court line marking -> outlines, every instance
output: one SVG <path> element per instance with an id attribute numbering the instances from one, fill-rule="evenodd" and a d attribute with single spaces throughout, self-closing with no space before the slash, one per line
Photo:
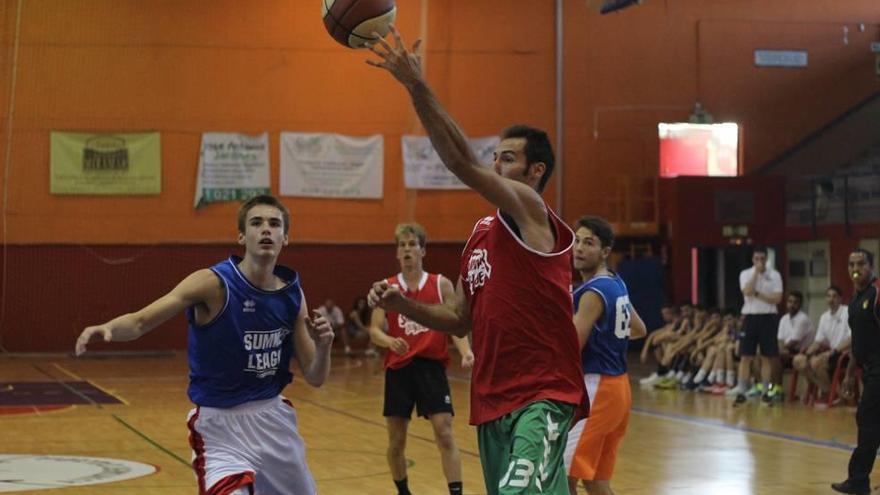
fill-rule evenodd
<path id="1" fill-rule="evenodd" d="M 114 393 L 102 386 L 91 380 L 88 380 L 83 378 L 64 367 L 58 364 L 53 362 L 52 365 L 56 367 L 57 369 L 78 381 L 83 381 L 88 383 L 94 387 L 108 395 L 117 399 L 125 405 L 130 407 L 130 402 L 121 396 L 116 393 Z"/>
<path id="2" fill-rule="evenodd" d="M 685 423 L 718 428 L 732 431 L 743 432 L 779 440 L 783 440 L 842 451 L 851 452 L 856 446 L 835 441 L 820 440 L 750 427 L 729 424 L 719 420 L 707 418 L 703 418 L 681 414 L 652 410 L 639 407 L 632 407 L 631 412 L 638 414 L 663 419 L 668 419 Z"/>
<path id="3" fill-rule="evenodd" d="M 110 414 L 114 419 L 126 428 L 140 437 L 147 442 L 189 468 L 192 468 L 191 463 L 183 459 L 179 456 L 152 439 L 148 436 L 132 426 L 120 417 L 115 414 Z"/>
<path id="4" fill-rule="evenodd" d="M 103 409 L 103 406 L 99 403 L 96 402 L 89 397 L 70 386 L 62 380 L 59 379 L 48 372 L 44 370 L 35 364 L 32 364 L 33 367 L 40 372 L 50 378 L 63 387 L 86 401 L 92 405 L 96 406 L 97 409 Z"/>
<path id="5" fill-rule="evenodd" d="M 383 430 L 387 428 L 386 424 L 359 416 L 355 414 L 328 406 L 312 400 L 301 398 L 296 398 L 297 401 L 303 402 L 325 410 L 339 414 L 359 421 L 371 425 L 381 427 Z M 436 445 L 436 440 L 431 438 L 426 437 L 412 433 L 408 429 L 407 436 L 427 442 Z M 479 457 L 479 454 L 469 450 L 459 447 L 459 452 L 475 457 Z"/>

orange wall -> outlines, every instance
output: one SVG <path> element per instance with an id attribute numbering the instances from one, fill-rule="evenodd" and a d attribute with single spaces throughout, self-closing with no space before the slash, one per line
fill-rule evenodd
<path id="1" fill-rule="evenodd" d="M 367 53 L 337 46 L 323 29 L 317 0 L 159 2 L 138 0 L 93 0 L 88 2 L 24 1 L 17 84 L 10 183 L 9 243 L 117 243 L 208 242 L 234 237 L 234 204 L 212 205 L 199 212 L 192 209 L 200 135 L 204 131 L 271 132 L 272 184 L 278 184 L 278 132 L 283 130 L 337 132 L 356 135 L 379 133 L 385 135 L 385 197 L 379 201 L 286 198 L 292 211 L 295 240 L 386 242 L 398 220 L 416 218 L 425 223 L 433 239 L 461 239 L 469 233 L 476 217 L 491 208 L 471 192 L 419 192 L 403 190 L 399 136 L 419 130 L 404 90 L 387 74 L 364 64 Z M 438 93 L 472 136 L 496 134 L 505 124 L 523 120 L 549 129 L 553 123 L 553 80 L 554 49 L 553 30 L 536 30 L 524 46 L 518 26 L 553 26 L 553 0 L 507 0 L 500 2 L 429 1 L 427 73 Z M 151 197 L 51 196 L 48 191 L 48 134 L 51 129 L 124 130 L 156 129 L 162 132 L 163 192 Z M 420 1 L 402 0 L 398 24 L 411 41 L 420 31 Z M 5 13 L 14 12 L 16 1 L 4 0 Z M 522 77 L 523 65 L 542 77 Z"/>
<path id="2" fill-rule="evenodd" d="M 744 168 L 747 173 L 768 162 L 808 134 L 880 88 L 868 43 L 880 40 L 880 9 L 876 0 L 737 0 L 647 0 L 643 5 L 601 17 L 584 9 L 583 2 L 566 2 L 565 16 L 566 110 L 565 142 L 566 184 L 564 194 L 564 215 L 571 220 L 584 210 L 614 216 L 605 200 L 608 183 L 617 175 L 656 176 L 658 168 L 657 122 L 686 120 L 696 100 L 702 102 L 718 121 L 736 121 L 744 127 Z M 753 64 L 754 49 L 808 50 L 809 66 L 803 69 L 757 68 Z M 844 27 L 849 28 L 848 45 L 844 43 Z M 865 32 L 859 32 L 859 23 L 865 23 Z"/>
<path id="3" fill-rule="evenodd" d="M 385 197 L 378 201 L 285 198 L 294 213 L 294 240 L 323 242 L 385 242 L 397 221 L 414 218 L 426 224 L 433 239 L 459 241 L 467 236 L 475 218 L 491 208 L 472 193 L 403 190 L 399 137 L 419 130 L 404 91 L 389 76 L 362 63 L 367 54 L 338 47 L 323 30 L 317 0 L 205 1 L 90 0 L 85 2 L 23 1 L 9 184 L 8 241 L 12 243 L 197 243 L 228 240 L 234 235 L 233 204 L 214 204 L 198 212 L 191 209 L 201 131 L 271 132 L 272 184 L 278 184 L 278 131 L 333 131 L 357 135 L 380 133 L 385 136 Z M 565 151 L 564 217 L 571 221 L 586 210 L 616 219 L 608 192 L 621 176 L 655 176 L 657 168 L 657 122 L 685 119 L 696 99 L 702 101 L 718 120 L 735 120 L 744 126 L 746 171 L 763 164 L 879 87 L 867 42 L 880 39 L 877 0 L 674 0 L 654 0 L 614 15 L 599 16 L 581 0 L 565 0 Z M 512 122 L 529 122 L 554 132 L 554 0 L 399 0 L 399 26 L 411 40 L 420 31 L 421 5 L 427 5 L 428 75 L 439 96 L 471 136 L 490 135 Z M 156 129 L 162 132 L 163 193 L 152 197 L 51 196 L 48 191 L 48 132 L 53 129 L 120 130 Z M 4 152 L 11 55 L 17 0 L 0 0 L 0 112 Z M 811 63 L 807 69 L 756 69 L 751 62 L 754 48 L 808 49 Z M 843 26 L 849 27 L 849 45 L 843 43 Z M 545 196 L 553 203 L 553 188 Z"/>

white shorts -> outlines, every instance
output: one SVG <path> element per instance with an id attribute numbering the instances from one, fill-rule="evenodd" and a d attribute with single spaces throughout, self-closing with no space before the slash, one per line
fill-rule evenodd
<path id="1" fill-rule="evenodd" d="M 279 396 L 271 399 L 249 402 L 230 408 L 197 407 L 190 411 L 187 422 L 190 432 L 190 444 L 193 450 L 193 465 L 198 481 L 200 495 L 230 495 L 244 488 L 260 495 L 314 495 L 317 488 L 306 463 L 304 442 L 298 432 L 296 412 L 289 401 Z"/>

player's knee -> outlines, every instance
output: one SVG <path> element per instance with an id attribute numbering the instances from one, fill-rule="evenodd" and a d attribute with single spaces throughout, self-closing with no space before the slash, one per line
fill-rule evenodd
<path id="1" fill-rule="evenodd" d="M 438 447 L 443 450 L 453 449 L 455 445 L 451 421 L 451 417 L 447 420 L 441 420 L 438 422 L 434 423 L 434 434 Z"/>
<path id="2" fill-rule="evenodd" d="M 824 360 L 820 357 L 815 357 L 810 360 L 810 367 L 816 372 L 820 372 L 825 366 Z"/>
<path id="3" fill-rule="evenodd" d="M 405 448 L 406 442 L 406 433 L 392 432 L 389 436 L 389 453 L 398 453 L 402 454 Z"/>
<path id="4" fill-rule="evenodd" d="M 389 456 L 394 457 L 402 457 L 405 452 L 405 440 L 400 440 L 396 441 L 392 439 L 389 443 L 387 451 Z"/>

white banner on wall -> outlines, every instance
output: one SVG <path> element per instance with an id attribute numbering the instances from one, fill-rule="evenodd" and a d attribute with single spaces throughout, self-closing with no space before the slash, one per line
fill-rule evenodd
<path id="1" fill-rule="evenodd" d="M 337 134 L 282 132 L 280 142 L 280 193 L 285 196 L 296 196 L 338 198 L 381 198 L 383 194 L 383 138 L 380 134 L 364 137 L 351 137 Z"/>
<path id="2" fill-rule="evenodd" d="M 244 201 L 256 195 L 270 194 L 269 156 L 269 141 L 266 133 L 256 136 L 234 133 L 203 133 L 199 162 L 194 207 L 198 208 L 208 203 L 222 201 Z"/>
<path id="3" fill-rule="evenodd" d="M 427 136 L 418 136 L 406 135 L 401 138 L 404 169 L 405 187 L 415 189 L 467 189 L 467 187 L 444 166 Z M 487 166 L 491 165 L 495 148 L 500 140 L 497 136 L 469 139 L 470 144 L 480 164 Z"/>

